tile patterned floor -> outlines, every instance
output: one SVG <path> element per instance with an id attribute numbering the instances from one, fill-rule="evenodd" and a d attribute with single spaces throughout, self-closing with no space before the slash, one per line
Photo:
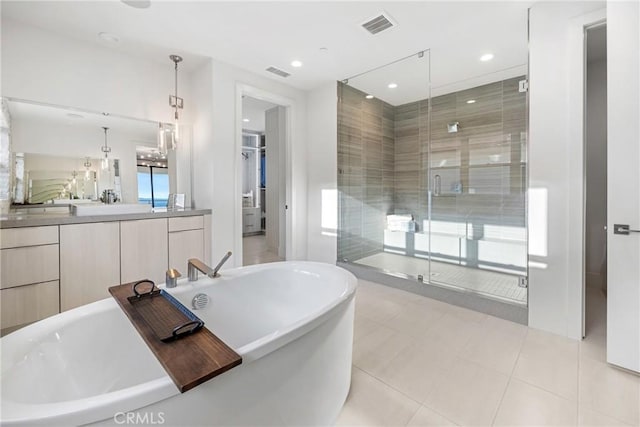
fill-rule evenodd
<path id="1" fill-rule="evenodd" d="M 518 286 L 518 276 L 478 269 L 440 262 L 432 261 L 431 266 L 431 280 L 446 284 L 450 284 L 490 295 L 527 304 L 527 289 Z M 429 261 L 425 259 L 405 256 L 391 253 L 381 252 L 355 261 L 356 263 L 390 271 L 416 276 L 420 275 L 427 276 L 429 271 Z"/>
<path id="2" fill-rule="evenodd" d="M 278 256 L 277 253 L 270 251 L 267 247 L 265 235 L 257 235 L 253 236 L 243 237 L 243 266 L 273 262 L 282 261 L 283 259 Z"/>
<path id="3" fill-rule="evenodd" d="M 481 426 L 549 425 L 560 426 L 586 425 L 593 426 L 636 426 L 640 424 L 640 377 L 615 369 L 605 363 L 604 354 L 606 309 L 601 290 L 588 289 L 587 339 L 580 342 L 525 327 L 521 325 L 374 283 L 361 280 L 357 291 L 352 380 L 351 390 L 337 422 L 337 426 L 446 426 L 450 425 Z"/>

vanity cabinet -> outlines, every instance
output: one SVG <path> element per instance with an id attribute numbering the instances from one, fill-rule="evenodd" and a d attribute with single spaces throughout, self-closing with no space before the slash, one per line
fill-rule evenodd
<path id="1" fill-rule="evenodd" d="M 105 298 L 110 296 L 107 288 L 120 284 L 120 221 L 109 222 L 60 225 L 60 304 L 63 311 Z"/>
<path id="2" fill-rule="evenodd" d="M 50 316 L 59 313 L 59 249 L 58 226 L 44 226 L 40 227 L 13 228 L 0 230 L 0 306 L 1 312 L 0 323 L 3 334 L 15 328 Z"/>
<path id="3" fill-rule="evenodd" d="M 157 284 L 164 283 L 166 271 L 168 267 L 169 249 L 168 234 L 168 218 L 159 218 L 157 219 L 150 219 L 126 221 L 120 221 L 120 247 L 121 283 L 127 283 L 144 279 L 151 279 Z"/>
<path id="4" fill-rule="evenodd" d="M 151 218 L 38 226 L 20 226 L 0 229 L 0 283 L 1 333 L 5 334 L 27 324 L 76 307 L 109 297 L 108 287 L 148 278 L 159 284 L 164 283 L 167 267 L 176 268 L 183 276 L 187 277 L 187 259 L 197 258 L 207 263 L 211 262 L 211 214 L 200 215 Z"/>
<path id="5" fill-rule="evenodd" d="M 183 217 L 169 218 L 168 228 L 169 256 L 169 267 L 177 269 L 185 277 L 187 273 L 187 263 L 189 258 L 195 258 L 207 262 L 205 258 L 205 216 L 194 216 L 192 217 Z"/>

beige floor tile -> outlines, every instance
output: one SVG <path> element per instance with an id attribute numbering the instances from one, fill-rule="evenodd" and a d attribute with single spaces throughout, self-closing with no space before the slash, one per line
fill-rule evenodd
<path id="1" fill-rule="evenodd" d="M 378 289 L 380 295 L 392 301 L 402 304 L 415 303 L 419 303 L 423 301 L 426 297 L 410 292 L 398 289 L 388 286 L 384 286 L 384 289 Z"/>
<path id="2" fill-rule="evenodd" d="M 495 419 L 494 425 L 501 426 L 571 426 L 577 424 L 577 403 L 569 401 L 551 393 L 512 378 L 509 384 Z"/>
<path id="3" fill-rule="evenodd" d="M 615 419 L 588 409 L 580 407 L 578 414 L 578 426 L 600 426 L 604 427 L 615 426 L 629 426 L 629 424 L 624 423 Z"/>
<path id="4" fill-rule="evenodd" d="M 438 383 L 430 393 L 423 404 L 458 424 L 465 425 L 490 425 L 495 415 L 508 383 L 509 377 L 505 375 L 457 357 L 448 373 L 444 372 Z"/>
<path id="5" fill-rule="evenodd" d="M 513 373 L 513 377 L 538 387 L 572 401 L 577 401 L 578 395 L 578 363 L 577 359 L 560 357 L 551 352 L 547 354 L 534 357 L 520 355 Z"/>
<path id="6" fill-rule="evenodd" d="M 429 305 L 409 303 L 404 308 L 399 314 L 387 321 L 385 325 L 393 329 L 418 338 L 422 337 L 428 329 L 434 326 L 440 318 L 446 314 L 445 310 L 433 307 Z"/>
<path id="7" fill-rule="evenodd" d="M 379 372 L 378 376 L 381 380 L 419 402 L 423 402 L 445 372 L 449 370 L 456 356 L 455 351 L 444 346 L 430 346 L 420 343 L 407 347 L 384 367 Z"/>
<path id="8" fill-rule="evenodd" d="M 414 340 L 408 336 L 381 325 L 373 332 L 354 342 L 353 357 L 353 364 L 359 368 L 373 375 L 378 375 L 381 369 L 406 348 L 413 344 Z"/>
<path id="9" fill-rule="evenodd" d="M 365 316 L 356 315 L 354 321 L 354 342 L 372 333 L 380 327 L 378 323 L 370 319 Z"/>
<path id="10" fill-rule="evenodd" d="M 401 304 L 397 302 L 374 295 L 366 295 L 368 296 L 357 295 L 356 300 L 356 312 L 373 320 L 384 325 L 391 319 L 403 311 L 405 304 Z"/>
<path id="11" fill-rule="evenodd" d="M 434 347 L 443 345 L 454 349 L 455 351 L 460 352 L 465 347 L 472 337 L 477 336 L 481 330 L 480 324 L 474 321 L 463 320 L 459 317 L 448 312 L 435 322 L 433 326 L 427 330 L 419 341 Z"/>
<path id="12" fill-rule="evenodd" d="M 453 305 L 449 305 L 449 313 L 463 321 L 480 323 L 484 321 L 487 317 L 487 315 L 483 313 L 471 310 L 461 307 Z"/>
<path id="13" fill-rule="evenodd" d="M 268 249 L 266 242 L 266 235 L 258 235 L 254 236 L 243 237 L 243 266 L 281 261 L 284 259 L 279 257 L 277 253 Z"/>
<path id="14" fill-rule="evenodd" d="M 420 405 L 387 385 L 355 367 L 352 372 L 352 381 L 349 395 L 336 424 L 338 426 L 405 426 L 416 413 Z"/>
<path id="15" fill-rule="evenodd" d="M 602 334 L 597 334 L 593 333 L 586 336 L 580 343 L 580 359 L 587 358 L 601 362 L 606 363 L 606 335 Z"/>
<path id="16" fill-rule="evenodd" d="M 432 410 L 422 405 L 419 410 L 409 422 L 407 425 L 408 427 L 437 426 L 455 426 L 456 424 L 449 420 Z"/>
<path id="17" fill-rule="evenodd" d="M 586 299 L 586 312 L 585 327 L 586 335 L 588 336 L 593 334 L 606 335 L 606 324 L 607 308 L 606 297 L 601 289 L 588 286 L 585 293 Z"/>
<path id="18" fill-rule="evenodd" d="M 471 338 L 460 354 L 463 358 L 477 363 L 488 368 L 496 370 L 507 375 L 511 375 L 515 366 L 526 332 L 527 327 L 490 316 L 488 316 L 482 324 L 481 332 Z"/>
<path id="19" fill-rule="evenodd" d="M 589 409 L 632 425 L 640 425 L 640 377 L 620 370 L 598 361 L 583 358 L 580 365 L 579 380 L 579 399 L 581 408 Z"/>
<path id="20" fill-rule="evenodd" d="M 570 358 L 577 359 L 579 345 L 578 341 L 543 331 L 529 328 L 520 354 L 536 359 L 535 358 L 551 354 L 555 357 Z"/>

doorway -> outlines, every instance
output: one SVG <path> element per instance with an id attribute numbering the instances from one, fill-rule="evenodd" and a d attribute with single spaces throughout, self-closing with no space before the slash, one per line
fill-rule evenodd
<path id="1" fill-rule="evenodd" d="M 285 172 L 287 117 L 286 107 L 277 103 L 243 94 L 242 103 L 241 189 L 242 203 L 242 250 L 244 266 L 263 263 L 281 261 L 286 258 L 286 176 Z"/>
<path id="2" fill-rule="evenodd" d="M 606 229 L 607 221 L 607 70 L 606 23 L 599 24 L 585 28 L 586 53 L 585 72 L 584 146 L 585 176 L 584 248 L 585 311 L 583 335 L 588 342 L 604 356 L 606 351 L 607 303 L 607 233 Z"/>

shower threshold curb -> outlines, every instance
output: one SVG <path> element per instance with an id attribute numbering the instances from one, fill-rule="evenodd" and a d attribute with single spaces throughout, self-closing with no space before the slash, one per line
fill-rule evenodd
<path id="1" fill-rule="evenodd" d="M 460 288 L 450 288 L 440 284 L 423 282 L 418 281 L 417 277 L 389 272 L 371 267 L 359 265 L 347 262 L 339 262 L 335 264 L 351 272 L 361 279 L 378 283 L 398 289 L 441 301 L 447 303 L 487 314 L 528 326 L 528 308 L 524 305 L 495 299 L 473 291 Z"/>

